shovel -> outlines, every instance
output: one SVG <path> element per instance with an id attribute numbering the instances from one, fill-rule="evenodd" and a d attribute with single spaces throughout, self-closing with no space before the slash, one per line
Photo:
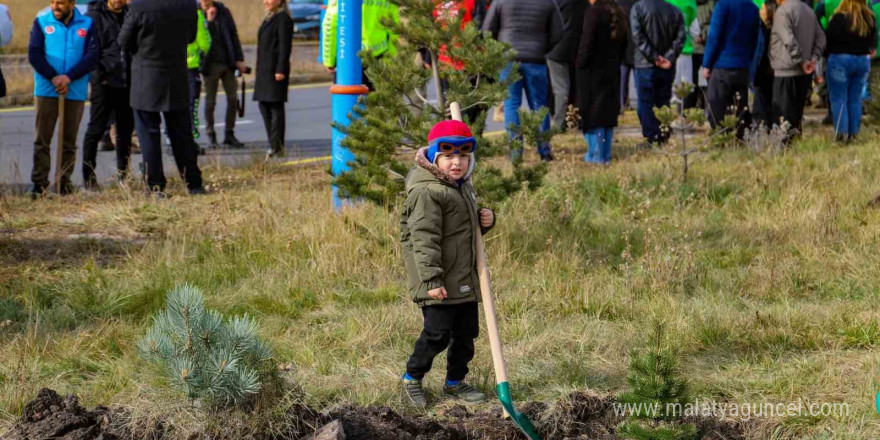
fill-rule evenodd
<path id="1" fill-rule="evenodd" d="M 63 173 L 63 145 L 65 133 L 65 94 L 59 94 L 58 99 L 58 137 L 56 155 L 55 183 L 56 189 L 56 193 L 60 195 L 62 190 L 61 185 L 62 185 L 61 181 Z"/>
<path id="2" fill-rule="evenodd" d="M 475 229 L 477 261 L 477 266 L 479 275 L 481 294 L 496 378 L 496 394 L 503 407 L 505 412 L 523 433 L 528 438 L 532 440 L 541 440 L 532 423 L 526 416 L 516 411 L 511 393 L 507 375 L 507 370 L 501 343 L 500 334 L 496 318 L 494 299 L 491 289 L 491 277 L 481 231 L 479 225 Z M 449 106 L 453 120 L 462 121 L 460 106 L 457 102 L 452 102 Z"/>

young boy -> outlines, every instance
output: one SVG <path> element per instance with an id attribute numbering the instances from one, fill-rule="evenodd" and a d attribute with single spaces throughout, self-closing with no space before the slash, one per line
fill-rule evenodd
<path id="1" fill-rule="evenodd" d="M 490 210 L 477 208 L 473 188 L 470 179 L 475 163 L 473 154 L 477 145 L 467 125 L 459 121 L 442 121 L 434 126 L 427 137 L 429 146 L 418 150 L 416 164 L 407 177 L 406 186 L 407 195 L 401 220 L 403 254 L 411 297 L 421 309 L 424 319 L 424 327 L 408 363 L 402 380 L 405 400 L 421 409 L 427 404 L 421 380 L 431 368 L 434 358 L 443 351 L 447 350 L 447 371 L 443 392 L 466 403 L 478 403 L 486 400 L 486 396 L 463 381 L 468 372 L 468 364 L 474 356 L 474 341 L 479 331 L 478 304 L 480 300 L 479 279 L 476 266 L 475 229 L 479 223 L 483 235 L 494 226 L 494 213 Z"/>

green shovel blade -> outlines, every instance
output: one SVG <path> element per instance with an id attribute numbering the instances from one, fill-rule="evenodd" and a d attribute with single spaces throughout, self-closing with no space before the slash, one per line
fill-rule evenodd
<path id="1" fill-rule="evenodd" d="M 516 411 L 513 402 L 512 396 L 510 390 L 510 386 L 508 382 L 503 382 L 496 385 L 497 396 L 502 405 L 518 428 L 531 440 L 542 440 L 529 419 L 524 415 Z"/>

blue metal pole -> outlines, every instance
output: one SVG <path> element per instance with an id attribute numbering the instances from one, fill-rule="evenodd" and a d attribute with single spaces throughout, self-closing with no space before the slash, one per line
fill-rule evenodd
<path id="1" fill-rule="evenodd" d="M 357 53 L 361 50 L 362 34 L 362 0 L 340 0 L 338 7 L 338 54 L 337 59 L 336 82 L 330 89 L 332 96 L 332 120 L 339 126 L 347 126 L 350 121 L 349 116 L 357 102 L 359 96 L 366 94 L 368 90 L 362 83 L 362 63 Z M 354 160 L 354 154 L 347 149 L 342 147 L 342 141 L 346 136 L 334 127 L 332 137 L 332 173 L 334 177 L 350 169 L 347 163 Z M 334 207 L 339 208 L 345 203 L 338 197 L 338 188 L 334 185 L 332 190 Z"/>

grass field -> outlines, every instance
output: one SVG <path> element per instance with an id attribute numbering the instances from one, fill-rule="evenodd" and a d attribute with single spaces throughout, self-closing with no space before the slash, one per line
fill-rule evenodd
<path id="1" fill-rule="evenodd" d="M 728 402 L 787 403 L 799 401 L 849 404 L 848 417 L 771 417 L 750 425 L 754 439 L 866 439 L 880 436 L 873 398 L 880 385 L 880 363 L 875 352 L 880 342 L 880 211 L 868 204 L 880 186 L 880 155 L 876 135 L 867 134 L 859 145 L 843 147 L 829 143 L 827 133 L 808 137 L 780 157 L 758 157 L 744 149 L 710 152 L 692 164 L 689 184 L 680 185 L 678 165 L 653 152 L 635 149 L 633 138 L 620 140 L 612 167 L 594 168 L 582 164 L 583 140 L 573 135 L 556 138 L 557 158 L 545 187 L 534 193 L 523 193 L 496 207 L 499 223 L 487 239 L 505 347 L 517 400 L 553 400 L 578 388 L 613 394 L 626 389 L 627 353 L 645 341 L 656 318 L 667 322 L 696 397 Z M 136 355 L 134 343 L 148 327 L 150 315 L 162 307 L 165 291 L 189 282 L 204 289 L 208 305 L 229 314 L 249 313 L 261 321 L 263 335 L 275 346 L 279 364 L 291 364 L 293 379 L 304 388 L 309 403 L 320 407 L 342 402 L 397 405 L 398 378 L 420 329 L 420 315 L 405 293 L 395 213 L 369 205 L 334 213 L 330 206 L 328 175 L 318 168 L 267 168 L 257 163 L 242 169 L 206 169 L 214 194 L 199 198 L 178 197 L 162 202 L 148 201 L 132 191 L 112 190 L 99 195 L 32 201 L 17 197 L 0 198 L 0 425 L 11 422 L 42 386 L 80 395 L 86 405 L 119 404 L 138 409 L 167 405 L 168 392 Z M 493 378 L 487 340 L 481 336 L 471 378 L 475 385 L 489 391 Z M 428 378 L 428 390 L 439 394 L 444 360 Z M 183 193 L 179 180 L 171 192 Z"/>

